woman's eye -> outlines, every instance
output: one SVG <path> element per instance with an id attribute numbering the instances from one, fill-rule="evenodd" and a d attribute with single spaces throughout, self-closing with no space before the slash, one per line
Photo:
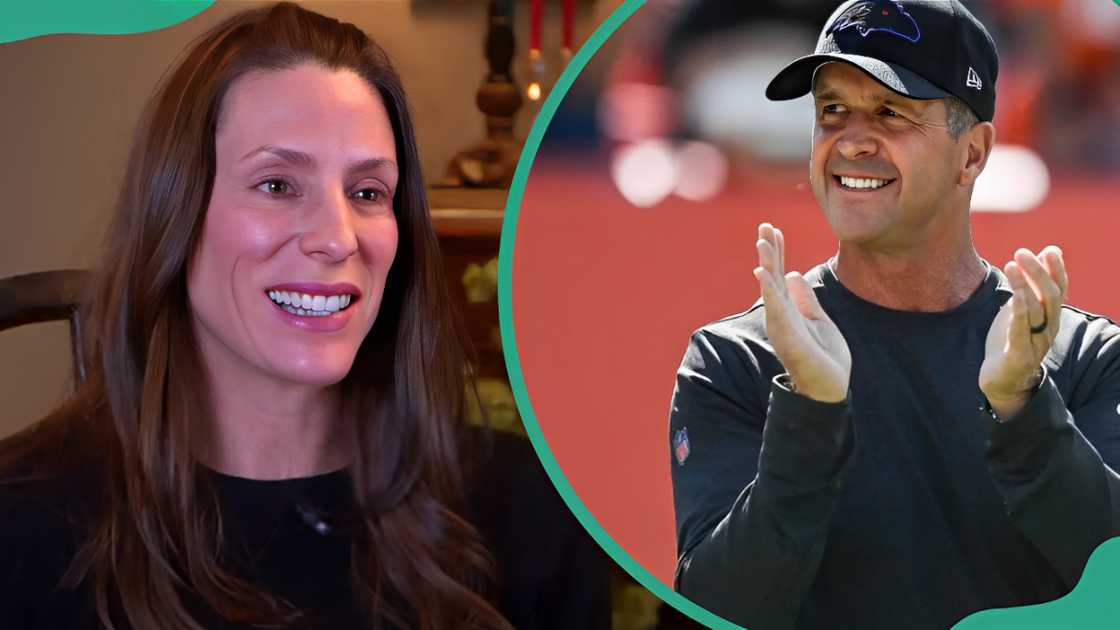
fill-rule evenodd
<path id="1" fill-rule="evenodd" d="M 385 192 L 377 188 L 367 187 L 358 190 L 352 194 L 352 196 L 364 202 L 374 203 L 382 201 L 387 196 Z"/>
<path id="2" fill-rule="evenodd" d="M 280 179 L 272 178 L 261 182 L 256 187 L 257 189 L 274 196 L 287 196 L 293 194 L 292 186 L 287 181 Z"/>

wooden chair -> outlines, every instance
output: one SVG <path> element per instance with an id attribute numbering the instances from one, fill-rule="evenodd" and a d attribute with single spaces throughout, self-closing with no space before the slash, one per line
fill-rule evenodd
<path id="1" fill-rule="evenodd" d="M 0 331 L 28 324 L 65 320 L 69 322 L 72 358 L 75 384 L 81 384 L 86 378 L 82 338 L 81 312 L 78 307 L 85 287 L 90 280 L 90 272 L 84 270 L 68 269 L 33 273 L 0 278 Z"/>

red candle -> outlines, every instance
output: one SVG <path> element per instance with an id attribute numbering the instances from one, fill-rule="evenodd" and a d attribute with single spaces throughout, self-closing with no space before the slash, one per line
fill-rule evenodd
<path id="1" fill-rule="evenodd" d="M 562 0 L 563 17 L 562 34 L 562 48 L 570 53 L 572 49 L 573 37 L 574 15 L 574 0 Z"/>
<path id="2" fill-rule="evenodd" d="M 543 0 L 530 0 L 530 25 L 529 50 L 540 50 L 541 46 L 542 8 L 542 4 Z"/>

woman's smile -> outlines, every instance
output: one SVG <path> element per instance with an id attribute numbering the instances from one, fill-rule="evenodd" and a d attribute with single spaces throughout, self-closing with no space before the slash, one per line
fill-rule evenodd
<path id="1" fill-rule="evenodd" d="M 274 311 L 287 323 L 301 330 L 311 332 L 332 332 L 343 329 L 350 321 L 361 294 L 357 287 L 348 283 L 325 285 L 309 283 L 275 285 L 266 292 L 266 296 L 275 307 Z"/>

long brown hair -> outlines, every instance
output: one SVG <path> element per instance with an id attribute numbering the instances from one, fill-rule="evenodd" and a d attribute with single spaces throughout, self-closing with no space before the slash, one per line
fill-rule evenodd
<path id="1" fill-rule="evenodd" d="M 299 616 L 282 602 L 229 573 L 219 565 L 220 511 L 206 471 L 195 458 L 202 437 L 194 420 L 209 414 L 205 375 L 192 332 L 186 286 L 187 269 L 198 244 L 215 174 L 215 131 L 225 93 L 246 72 L 283 70 L 308 63 L 356 72 L 380 95 L 388 112 L 396 140 L 399 181 L 394 203 L 400 242 L 377 319 L 341 386 L 343 417 L 359 437 L 358 454 L 350 469 L 361 524 L 352 535 L 351 578 L 356 596 L 374 624 L 424 628 L 509 628 L 487 599 L 492 563 L 475 529 L 462 517 L 464 494 L 458 448 L 467 358 L 460 327 L 450 314 L 436 238 L 430 220 L 409 111 L 401 83 L 383 50 L 357 27 L 284 3 L 235 15 L 199 38 L 158 88 L 138 128 L 89 308 L 89 380 L 72 399 L 38 424 L 6 441 L 0 451 L 0 465 L 29 477 L 58 472 L 58 462 L 93 467 L 104 488 L 88 521 L 88 535 L 63 581 L 64 587 L 89 583 L 101 624 L 126 623 L 136 628 L 201 629 L 180 600 L 184 588 L 228 620 L 279 624 Z M 59 447 L 86 454 L 84 459 L 58 456 Z"/>

